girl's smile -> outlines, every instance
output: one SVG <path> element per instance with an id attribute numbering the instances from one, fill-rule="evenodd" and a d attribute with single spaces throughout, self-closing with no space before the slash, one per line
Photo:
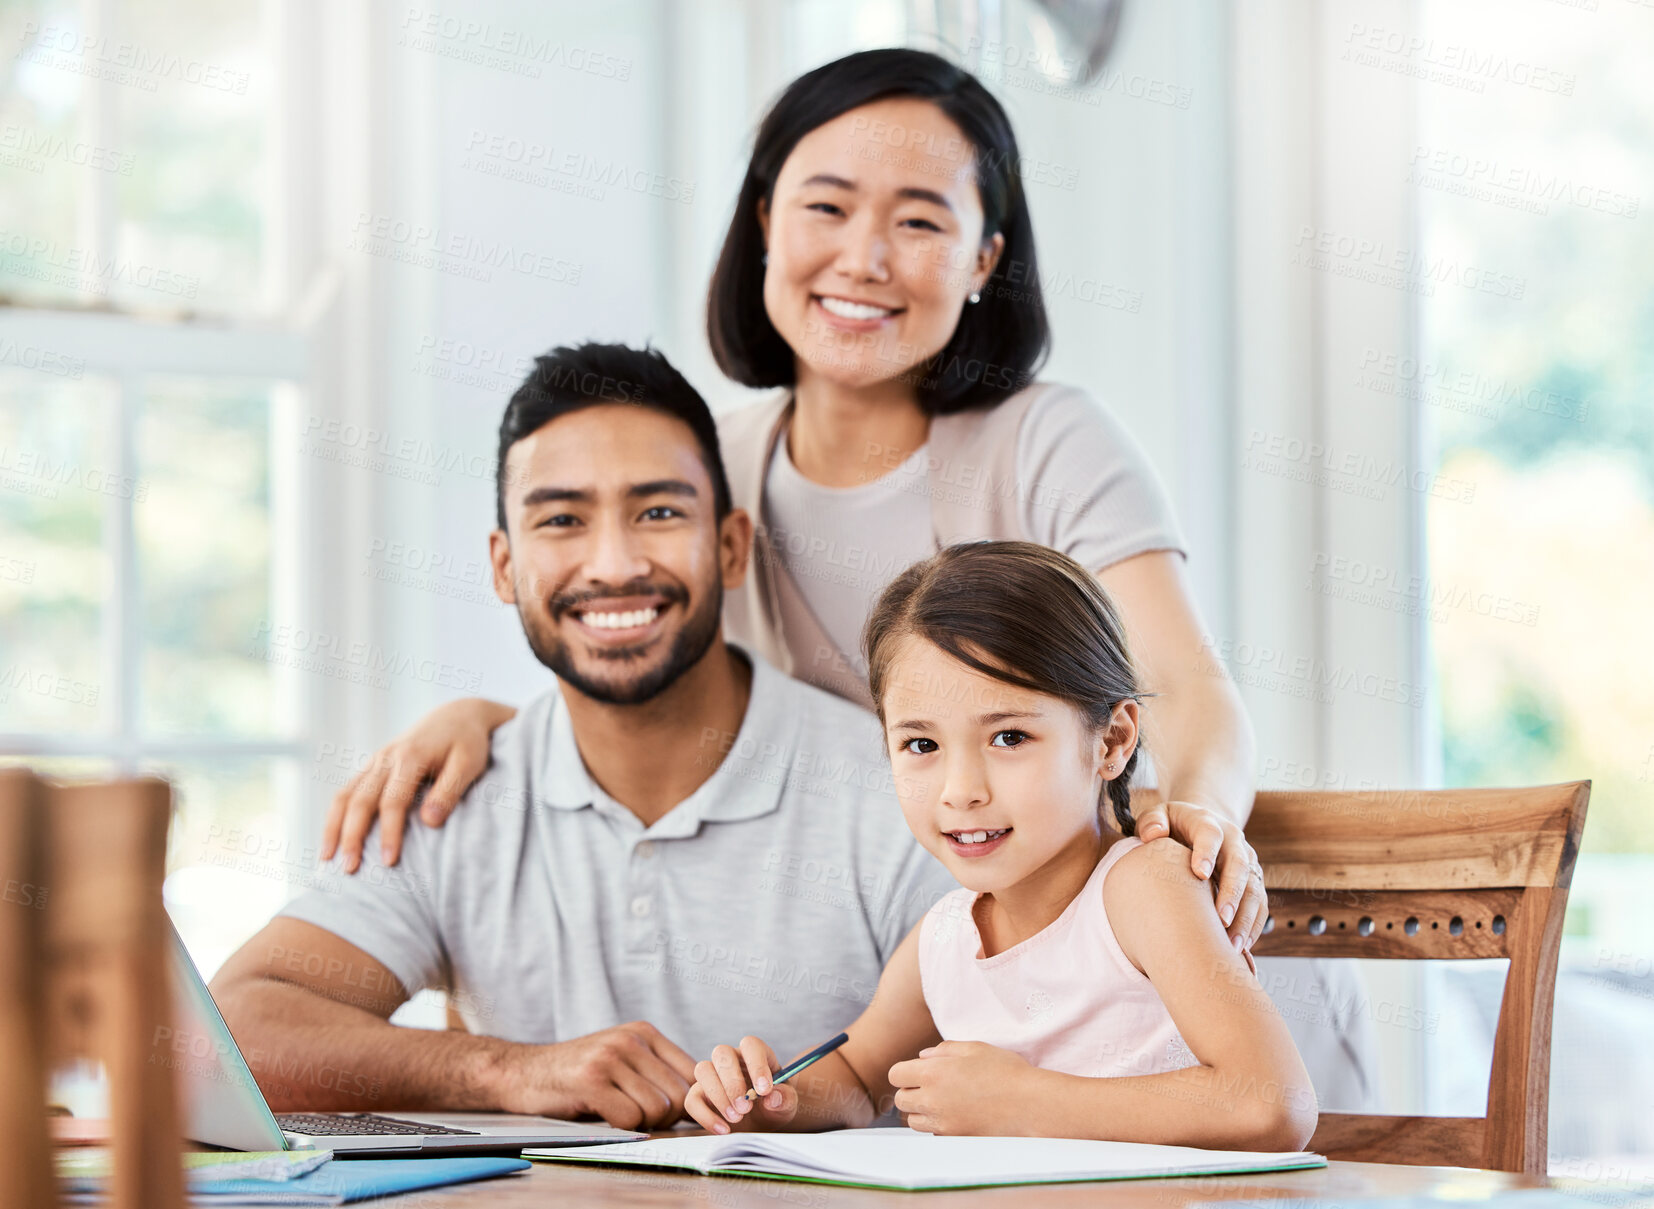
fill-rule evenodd
<path id="1" fill-rule="evenodd" d="M 1007 827 L 1000 829 L 982 829 L 942 832 L 955 855 L 970 859 L 979 859 L 996 851 L 1009 837 L 1013 829 Z"/>

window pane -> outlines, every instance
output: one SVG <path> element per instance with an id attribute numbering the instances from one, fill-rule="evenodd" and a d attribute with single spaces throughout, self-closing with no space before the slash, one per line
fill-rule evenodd
<path id="1" fill-rule="evenodd" d="M 145 385 L 138 425 L 139 466 L 149 491 L 135 512 L 138 564 L 142 587 L 141 620 L 140 729 L 148 735 L 266 735 L 273 729 L 272 665 L 256 652 L 260 627 L 271 614 L 270 401 L 268 388 L 199 380 L 149 381 Z"/>
<path id="2" fill-rule="evenodd" d="M 175 808 L 170 836 L 165 895 L 168 912 L 204 977 L 209 979 L 226 957 L 263 926 L 280 907 L 303 890 L 318 861 L 314 836 L 293 836 L 284 807 L 297 793 L 293 760 L 259 757 L 152 761 L 142 771 L 166 777 L 174 786 Z"/>
<path id="3" fill-rule="evenodd" d="M 1645 889 L 1654 873 L 1654 812 L 1649 809 L 1654 748 L 1654 633 L 1654 405 L 1654 232 L 1643 210 L 1654 195 L 1654 113 L 1647 104 L 1648 11 L 1628 6 L 1474 2 L 1421 8 L 1428 45 L 1461 47 L 1492 65 L 1481 90 L 1420 83 L 1420 137 L 1410 170 L 1418 201 L 1424 261 L 1450 269 L 1451 280 L 1420 300 L 1420 358 L 1393 393 L 1417 400 L 1445 477 L 1474 484 L 1473 501 L 1428 498 L 1429 635 L 1441 708 L 1442 768 L 1447 785 L 1522 785 L 1588 778 L 1594 782 L 1581 854 L 1573 879 L 1556 993 L 1549 1147 L 1556 1172 L 1567 1172 L 1567 1156 L 1654 1154 L 1649 1072 L 1654 1070 L 1654 949 Z M 1441 1045 L 1433 1074 L 1444 1085 L 1469 1047 Z M 1431 1112 L 1482 1111 L 1462 1096 L 1433 1097 Z"/>
<path id="4" fill-rule="evenodd" d="M 77 303 L 163 313 L 245 314 L 263 311 L 264 244 L 273 185 L 267 170 L 269 101 L 277 90 L 262 4 L 245 0 L 112 0 L 100 6 L 38 0 L 0 8 L 0 37 L 11 49 L 0 66 L 0 293 L 26 302 Z"/>
<path id="5" fill-rule="evenodd" d="M 1428 534 L 1431 577 L 1438 591 L 1431 632 L 1442 699 L 1444 768 L 1449 784 L 1527 783 L 1589 777 L 1594 780 L 1585 850 L 1654 852 L 1647 763 L 1654 732 L 1654 629 L 1648 623 L 1654 591 L 1654 405 L 1654 230 L 1640 208 L 1654 199 L 1654 112 L 1646 103 L 1646 13 L 1624 6 L 1591 10 L 1482 2 L 1429 8 L 1428 37 L 1469 44 L 1497 28 L 1542 55 L 1547 72 L 1576 85 L 1566 97 L 1528 87 L 1500 100 L 1442 87 L 1421 92 L 1422 153 L 1414 167 L 1426 252 L 1505 277 L 1521 291 L 1444 289 L 1421 301 L 1424 416 L 1437 436 L 1442 474 L 1476 483 L 1472 505 L 1432 497 Z"/>
<path id="6" fill-rule="evenodd" d="M 136 494 L 143 486 L 118 475 L 108 434 L 114 387 L 102 380 L 62 381 L 40 373 L 0 372 L 0 732 L 84 732 L 100 728 L 114 713 L 103 683 L 103 603 L 108 593 L 109 565 L 104 547 L 105 510 L 119 493 Z"/>
<path id="7" fill-rule="evenodd" d="M 261 42 L 261 5 L 243 0 L 123 0 L 115 5 L 123 40 L 153 51 L 152 59 L 166 65 L 152 74 L 155 86 L 117 88 L 117 128 L 134 164 L 130 173 L 117 177 L 118 251 L 135 269 L 111 284 L 110 299 L 138 308 L 197 309 L 211 313 L 243 313 L 259 309 L 264 203 L 273 195 L 265 171 L 265 108 L 272 84 L 269 62 Z"/>
<path id="8" fill-rule="evenodd" d="M 96 173 L 108 170 L 81 131 L 89 82 L 79 73 L 68 69 L 58 47 L 76 42 L 80 28 L 80 6 L 70 0 L 0 6 L 0 43 L 7 51 L 0 59 L 0 293 L 25 300 L 68 301 L 78 297 L 77 273 L 67 265 L 69 251 L 76 247 L 83 194 Z"/>

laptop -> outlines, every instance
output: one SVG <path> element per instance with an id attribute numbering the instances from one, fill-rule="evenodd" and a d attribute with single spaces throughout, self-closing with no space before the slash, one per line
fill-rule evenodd
<path id="1" fill-rule="evenodd" d="M 151 1061 L 162 1062 L 178 1074 L 186 1137 L 199 1143 L 241 1151 L 330 1149 L 340 1158 L 512 1152 L 528 1147 L 591 1145 L 644 1139 L 648 1134 L 592 1124 L 539 1117 L 479 1112 L 337 1113 L 273 1113 L 175 928 L 168 927 L 172 937 L 173 1027 L 157 1030 Z M 362 1075 L 321 1068 L 305 1077 L 357 1081 Z M 304 1064 L 294 1062 L 295 1076 Z"/>

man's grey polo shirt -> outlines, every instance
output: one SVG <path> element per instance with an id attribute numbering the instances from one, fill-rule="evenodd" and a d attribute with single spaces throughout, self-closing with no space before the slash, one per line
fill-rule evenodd
<path id="1" fill-rule="evenodd" d="M 632 1020 L 648 1020 L 697 1059 L 749 1032 L 768 1040 L 784 1059 L 829 1037 L 855 1019 L 870 999 L 885 961 L 930 905 L 957 884 L 909 833 L 897 804 L 877 719 L 857 706 L 785 675 L 759 657 L 735 647 L 754 667 L 749 703 L 737 737 L 703 730 L 705 759 L 717 769 L 698 789 L 648 828 L 594 784 L 582 762 L 559 687 L 538 698 L 493 734 L 491 766 L 440 830 L 410 820 L 400 865 L 385 869 L 371 837 L 358 874 L 325 873 L 323 886 L 298 897 L 281 912 L 325 928 L 378 959 L 410 991 L 447 987 L 471 1031 L 523 1042 L 559 1042 Z"/>

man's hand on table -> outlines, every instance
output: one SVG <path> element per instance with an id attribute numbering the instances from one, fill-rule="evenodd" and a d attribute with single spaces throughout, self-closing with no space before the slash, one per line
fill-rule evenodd
<path id="1" fill-rule="evenodd" d="M 502 1106 L 506 1111 L 570 1119 L 597 1115 L 613 1127 L 649 1131 L 668 1128 L 683 1116 L 685 1095 L 694 1081 L 695 1063 L 687 1053 L 646 1022 L 631 1022 L 567 1041 L 528 1049 L 526 1058 L 514 1060 L 502 1072 Z"/>

